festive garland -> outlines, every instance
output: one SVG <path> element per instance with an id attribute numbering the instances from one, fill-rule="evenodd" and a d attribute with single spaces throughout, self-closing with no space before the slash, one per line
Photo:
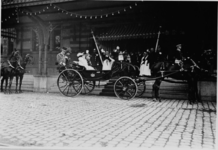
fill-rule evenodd
<path id="1" fill-rule="evenodd" d="M 26 11 L 16 8 L 15 11 L 17 12 L 13 13 L 6 18 L 2 20 L 2 22 L 6 21 L 12 18 L 11 16 L 17 15 L 16 19 L 17 21 L 17 23 L 19 23 L 19 19 L 18 12 L 22 13 L 21 14 L 30 16 L 33 15 L 38 15 L 42 14 L 48 10 L 50 9 L 54 9 L 57 10 L 57 11 L 70 16 L 73 17 L 74 17 L 82 19 L 91 19 L 95 18 L 93 19 L 105 18 L 116 15 L 116 14 L 118 15 L 124 12 L 125 13 L 127 11 L 132 9 L 132 8 L 137 6 L 137 3 L 135 3 L 133 7 L 133 5 L 131 5 L 122 9 L 119 9 L 119 10 L 104 14 L 98 15 L 84 15 L 76 13 L 71 12 L 60 7 L 51 3 L 49 5 L 45 7 L 41 10 L 33 12 L 30 12 Z"/>

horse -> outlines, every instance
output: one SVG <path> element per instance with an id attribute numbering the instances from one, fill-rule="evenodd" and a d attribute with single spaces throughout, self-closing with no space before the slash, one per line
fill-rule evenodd
<path id="1" fill-rule="evenodd" d="M 154 64 L 151 68 L 151 74 L 153 78 L 154 76 L 155 81 L 152 87 L 152 96 L 154 101 L 158 101 L 161 102 L 161 100 L 159 96 L 159 92 L 160 86 L 162 81 L 175 82 L 176 84 L 176 81 L 170 80 L 166 80 L 166 78 L 170 77 L 170 78 L 178 80 L 182 82 L 186 82 L 188 85 L 188 99 L 189 104 L 193 104 L 197 102 L 200 102 L 198 95 L 198 88 L 197 84 L 199 76 L 197 76 L 201 74 L 198 74 L 204 70 L 198 66 L 192 58 L 188 57 L 186 58 L 184 58 L 181 64 L 176 67 L 174 63 L 168 61 L 156 62 Z"/>
<path id="2" fill-rule="evenodd" d="M 11 92 L 10 88 L 13 78 L 14 74 L 15 76 L 15 71 L 17 67 L 18 65 L 19 67 L 19 62 L 21 58 L 21 57 L 18 51 L 13 51 L 10 57 L 11 62 L 7 61 L 2 63 L 1 66 L 1 78 L 2 76 L 1 83 L 1 92 L 9 93 Z M 5 82 L 5 90 L 3 90 L 3 85 L 5 80 L 6 84 Z M 8 79 L 10 80 L 9 85 L 8 87 Z"/>
<path id="3" fill-rule="evenodd" d="M 12 59 L 13 57 L 16 61 L 10 63 L 6 62 L 5 61 L 1 67 L 1 77 L 2 75 L 1 84 L 1 92 L 9 93 L 10 95 L 11 91 L 11 87 L 12 83 L 14 77 L 16 77 L 16 94 L 18 91 L 17 92 L 18 79 L 20 78 L 19 90 L 21 93 L 21 88 L 23 76 L 25 72 L 26 64 L 30 62 L 30 58 L 33 57 L 28 54 L 26 56 L 21 65 L 20 63 L 18 62 L 22 60 L 22 58 L 19 53 L 15 52 L 17 53 L 12 54 Z M 5 85 L 5 90 L 3 90 L 4 81 L 6 82 Z M 8 83 L 8 79 L 9 81 L 9 86 Z"/>
<path id="4" fill-rule="evenodd" d="M 16 87 L 15 92 L 18 93 L 22 93 L 21 87 L 23 79 L 23 77 L 26 71 L 25 68 L 26 70 L 26 65 L 30 63 L 31 63 L 33 57 L 29 54 L 26 54 L 26 55 L 21 65 L 17 67 L 15 72 L 16 82 Z M 19 81 L 19 90 L 18 87 L 18 79 Z"/>

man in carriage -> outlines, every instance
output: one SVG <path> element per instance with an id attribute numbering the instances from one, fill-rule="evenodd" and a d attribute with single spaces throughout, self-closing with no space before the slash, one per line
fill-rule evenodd
<path id="1" fill-rule="evenodd" d="M 56 56 L 57 61 L 57 65 L 58 65 L 57 69 L 60 71 L 64 69 L 65 69 L 68 59 L 69 61 L 70 50 L 65 47 L 62 47 L 61 50 L 61 52 L 57 54 L 57 58 Z"/>

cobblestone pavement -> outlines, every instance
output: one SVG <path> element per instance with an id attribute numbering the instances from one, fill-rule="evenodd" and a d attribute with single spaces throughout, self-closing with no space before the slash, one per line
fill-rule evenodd
<path id="1" fill-rule="evenodd" d="M 178 148 L 215 149 L 216 132 L 216 103 L 207 101 L 193 105 L 187 105 L 187 100 L 171 100 L 163 99 L 161 103 L 152 101 L 151 99 L 136 98 L 129 101 L 119 99 L 115 97 L 91 96 L 81 95 L 75 98 L 65 97 L 57 93 L 53 94 L 37 93 L 27 93 L 6 95 L 0 92 L 0 146 L 7 146 L 37 147 L 71 148 L 75 147 L 84 148 L 114 147 L 139 148 Z"/>

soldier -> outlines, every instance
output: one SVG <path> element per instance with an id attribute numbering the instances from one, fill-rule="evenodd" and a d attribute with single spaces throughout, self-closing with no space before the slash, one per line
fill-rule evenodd
<path id="1" fill-rule="evenodd" d="M 10 67 L 15 68 L 18 66 L 23 69 L 21 65 L 20 64 L 21 56 L 20 58 L 19 51 L 16 49 L 14 49 L 14 50 L 8 58 L 8 60 L 7 61 Z"/>

